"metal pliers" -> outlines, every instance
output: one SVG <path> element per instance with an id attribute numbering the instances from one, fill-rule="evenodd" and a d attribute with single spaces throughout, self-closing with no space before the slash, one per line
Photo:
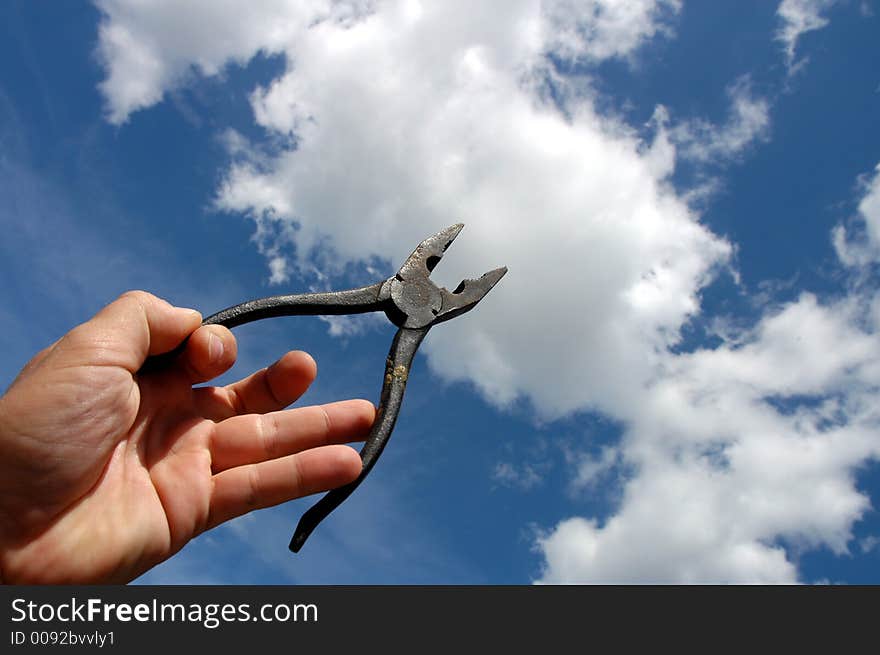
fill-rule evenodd
<path id="1" fill-rule="evenodd" d="M 456 223 L 421 242 L 393 277 L 369 286 L 342 291 L 272 296 L 239 304 L 219 312 L 205 319 L 202 324 L 219 324 L 230 328 L 265 318 L 296 315 L 340 315 L 384 311 L 389 320 L 399 328 L 393 340 L 388 356 L 378 410 L 372 429 L 361 451 L 362 471 L 356 480 L 344 486 L 331 490 L 302 516 L 289 545 L 290 550 L 298 552 L 315 527 L 350 495 L 371 471 L 389 439 L 399 413 L 412 361 L 417 349 L 431 327 L 471 310 L 507 272 L 507 267 L 496 268 L 475 280 L 463 280 L 454 291 L 439 287 L 430 280 L 430 274 L 464 226 Z"/>

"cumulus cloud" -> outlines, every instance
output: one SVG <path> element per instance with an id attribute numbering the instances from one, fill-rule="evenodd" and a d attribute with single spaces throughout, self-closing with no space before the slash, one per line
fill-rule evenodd
<path id="1" fill-rule="evenodd" d="M 877 415 L 869 399 L 878 384 L 877 303 L 866 297 L 824 302 L 809 293 L 767 314 L 749 330 L 731 331 L 717 348 L 674 354 L 683 326 L 700 312 L 700 292 L 727 263 L 733 246 L 707 229 L 668 180 L 682 151 L 696 161 L 735 156 L 767 133 L 769 108 L 741 81 L 730 87 L 731 119 L 719 130 L 695 120 L 676 142 L 667 128 L 645 143 L 631 127 L 598 112 L 589 94 L 570 89 L 548 100 L 544 85 L 548 75 L 564 85 L 548 57 L 589 61 L 628 56 L 654 36 L 668 33 L 666 20 L 679 9 L 679 2 L 423 3 L 402 1 L 378 3 L 258 3 L 230 6 L 207 2 L 181 21 L 170 3 L 106 2 L 100 39 L 108 76 L 103 85 L 110 120 L 119 124 L 194 73 L 213 74 L 260 51 L 284 53 L 286 70 L 251 96 L 255 120 L 281 149 L 268 154 L 229 134 L 232 160 L 215 197 L 218 208 L 250 215 L 257 228 L 255 239 L 277 281 L 296 269 L 333 275 L 345 266 L 397 265 L 422 237 L 458 220 L 468 226 L 433 276 L 449 284 L 503 264 L 511 270 L 478 310 L 431 333 L 425 347 L 432 369 L 448 380 L 469 380 L 499 407 L 525 398 L 545 421 L 587 409 L 606 414 L 625 426 L 621 442 L 598 457 L 580 457 L 572 489 L 586 490 L 615 466 L 627 472 L 616 512 L 605 521 L 574 516 L 545 531 L 536 544 L 545 565 L 540 581 L 794 581 L 798 573 L 785 548 L 794 542 L 845 552 L 852 525 L 870 503 L 853 485 L 852 469 L 877 453 Z M 493 473 L 497 482 L 534 480 L 523 467 L 503 462 Z M 226 38 L 215 39 L 202 21 Z"/>
<path id="2" fill-rule="evenodd" d="M 825 28 L 829 21 L 822 15 L 835 4 L 837 0 L 782 0 L 776 12 L 783 23 L 776 33 L 777 40 L 781 42 L 784 48 L 786 63 L 790 72 L 794 72 L 805 63 L 806 59 L 795 62 L 797 42 L 805 33 Z"/>
<path id="3" fill-rule="evenodd" d="M 666 358 L 655 377 L 632 399 L 634 410 L 627 425 L 621 456 L 638 473 L 626 484 L 620 510 L 602 525 L 587 518 L 572 517 L 541 536 L 538 545 L 546 560 L 541 582 L 796 582 L 799 576 L 784 547 L 826 547 L 839 555 L 849 552 L 853 524 L 871 507 L 871 500 L 853 485 L 853 472 L 859 465 L 880 457 L 880 414 L 875 403 L 880 380 L 880 296 L 874 291 L 861 291 L 825 304 L 809 292 L 765 315 L 753 328 L 725 333 L 722 346 Z M 863 181 L 859 209 L 866 222 L 875 216 L 877 177 Z M 868 230 L 861 241 L 848 244 L 844 254 L 869 252 L 875 246 Z"/>
<path id="4" fill-rule="evenodd" d="M 117 125 L 125 122 L 131 113 L 159 103 L 167 93 L 185 84 L 196 74 L 211 76 L 220 74 L 228 64 L 243 64 L 259 53 L 270 55 L 291 52 L 293 44 L 311 28 L 326 22 L 345 28 L 373 13 L 396 16 L 399 21 L 417 21 L 427 12 L 432 19 L 437 13 L 417 0 L 381 3 L 371 0 L 254 0 L 244 3 L 239 0 L 191 0 L 183 11 L 179 3 L 167 0 L 145 3 L 132 0 L 93 0 L 101 12 L 97 55 L 108 74 L 99 86 L 106 99 L 108 120 Z M 579 3 L 568 0 L 515 0 L 511 2 L 450 2 L 442 12 L 447 18 L 460 11 L 461 19 L 434 24 L 432 29 L 445 33 L 457 22 L 476 26 L 480 20 L 492 37 L 499 56 L 543 48 L 564 59 L 596 61 L 613 57 L 626 57 L 656 34 L 671 34 L 673 17 L 681 10 L 681 0 L 588 0 Z M 474 29 L 467 29 L 460 42 L 471 42 Z M 501 21 L 501 30 L 491 28 Z M 514 20 L 503 20 L 508 12 Z"/>
<path id="5" fill-rule="evenodd" d="M 632 399 L 634 410 L 623 441 L 622 455 L 637 474 L 627 482 L 619 511 L 602 525 L 579 516 L 564 521 L 538 539 L 545 561 L 541 582 L 797 582 L 797 569 L 786 555 L 785 546 L 826 547 L 839 554 L 847 553 L 853 524 L 870 506 L 870 499 L 854 487 L 851 473 L 861 462 L 880 456 L 879 413 L 873 400 L 880 380 L 878 325 L 868 306 L 852 298 L 825 305 L 806 293 L 747 332 L 717 348 L 669 358 L 655 380 Z"/>
<path id="6" fill-rule="evenodd" d="M 158 0 L 147 3 L 130 0 L 94 0 L 103 17 L 99 26 L 97 55 L 109 75 L 99 86 L 107 102 L 107 119 L 114 124 L 124 123 L 131 113 L 158 103 L 167 92 L 185 84 L 194 74 L 217 75 L 230 63 L 244 64 L 258 53 L 278 54 L 306 28 L 310 20 L 330 20 L 345 24 L 368 10 L 369 1 L 295 0 L 192 0 L 184 6 L 173 0 Z"/>

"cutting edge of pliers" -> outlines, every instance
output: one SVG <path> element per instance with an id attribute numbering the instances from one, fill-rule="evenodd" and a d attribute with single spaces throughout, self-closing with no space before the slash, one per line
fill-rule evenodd
<path id="1" fill-rule="evenodd" d="M 372 469 L 387 444 L 399 414 L 412 362 L 418 347 L 432 326 L 461 315 L 476 306 L 507 272 L 507 267 L 496 268 L 475 279 L 464 279 L 452 292 L 430 281 L 430 274 L 465 225 L 458 223 L 438 232 L 420 243 L 405 261 L 396 274 L 383 281 L 364 287 L 340 291 L 271 296 L 235 305 L 206 318 L 202 324 L 216 324 L 233 327 L 265 318 L 300 315 L 340 315 L 383 311 L 392 323 L 399 328 L 393 339 L 388 355 L 377 414 L 371 430 L 361 450 L 362 470 L 358 477 L 350 483 L 329 491 L 301 517 L 288 548 L 297 553 L 314 529 L 359 486 Z"/>

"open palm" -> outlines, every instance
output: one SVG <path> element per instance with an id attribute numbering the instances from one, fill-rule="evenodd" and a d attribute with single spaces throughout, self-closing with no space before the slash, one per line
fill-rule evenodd
<path id="1" fill-rule="evenodd" d="M 307 388 L 316 374 L 314 361 L 305 353 L 290 352 L 271 366 L 227 387 L 192 387 L 229 370 L 236 358 L 236 343 L 230 331 L 220 326 L 202 326 L 198 312 L 177 308 L 145 292 L 129 292 L 32 359 L 0 401 L 0 573 L 4 582 L 125 582 L 169 557 L 199 533 L 246 512 L 349 483 L 359 475 L 361 463 L 356 451 L 340 444 L 364 438 L 372 423 L 375 410 L 370 402 L 357 400 L 286 410 Z M 189 336 L 185 349 L 172 366 L 158 372 L 138 373 L 147 357 L 172 350 Z"/>

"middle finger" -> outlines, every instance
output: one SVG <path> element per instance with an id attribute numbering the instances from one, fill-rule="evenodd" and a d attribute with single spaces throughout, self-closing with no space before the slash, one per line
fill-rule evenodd
<path id="1" fill-rule="evenodd" d="M 234 416 L 216 424 L 211 440 L 212 471 L 216 473 L 234 467 L 278 458 L 323 445 L 347 443 L 364 439 L 369 432 L 375 416 L 375 408 L 367 400 L 348 400 L 319 406 L 313 406 L 269 413 Z"/>

